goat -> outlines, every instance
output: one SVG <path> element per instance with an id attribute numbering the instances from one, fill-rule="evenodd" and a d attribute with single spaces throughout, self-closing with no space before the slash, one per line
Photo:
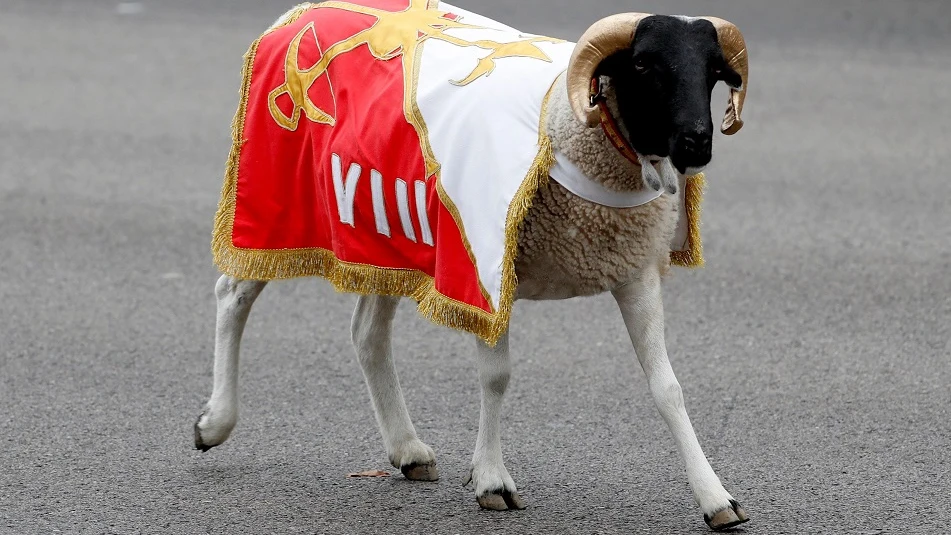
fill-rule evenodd
<path id="1" fill-rule="evenodd" d="M 578 40 L 565 73 L 555 81 L 544 127 L 560 162 L 572 166 L 609 197 L 656 191 L 676 192 L 683 175 L 698 173 L 711 161 L 713 129 L 710 102 L 714 86 L 721 80 L 732 88 L 728 110 L 720 130 L 730 135 L 739 130 L 748 74 L 745 42 L 733 23 L 714 18 L 695 18 L 627 13 L 597 21 Z M 670 266 L 670 246 L 678 221 L 679 197 L 657 193 L 650 202 L 620 207 L 577 195 L 555 178 L 547 187 L 539 188 L 518 234 L 516 299 L 549 300 L 613 293 L 657 407 L 669 427 L 686 468 L 688 483 L 708 525 L 716 531 L 748 521 L 748 515 L 722 484 L 705 457 L 686 412 L 681 388 L 671 367 L 665 344 L 661 283 Z M 367 384 L 389 461 L 410 480 L 438 480 L 434 450 L 419 439 L 407 410 L 391 356 L 391 326 L 400 297 L 380 295 L 359 296 L 351 323 L 352 341 Z M 205 451 L 226 441 L 237 422 L 238 352 L 243 330 L 253 303 L 267 282 L 222 275 L 216 284 L 217 308 L 213 392 L 194 427 L 196 448 Z M 482 392 L 480 425 L 469 476 L 479 505 L 488 510 L 522 509 L 524 504 L 502 460 L 499 425 L 502 401 L 511 376 L 507 332 L 493 345 L 477 340 L 478 371 Z M 624 156 L 600 128 L 606 114 L 617 118 L 623 146 L 637 156 Z"/>

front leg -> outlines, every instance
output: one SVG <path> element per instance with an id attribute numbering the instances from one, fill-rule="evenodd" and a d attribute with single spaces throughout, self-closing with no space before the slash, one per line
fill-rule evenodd
<path id="1" fill-rule="evenodd" d="M 500 417 L 503 398 L 509 382 L 511 367 L 509 356 L 508 333 L 504 333 L 498 341 L 495 347 L 490 347 L 481 340 L 478 341 L 478 368 L 481 387 L 481 406 L 479 430 L 470 473 L 470 480 L 474 483 L 477 500 L 481 507 L 495 510 L 524 509 L 524 505 L 517 492 L 516 485 L 503 464 L 500 435 Z"/>
<path id="2" fill-rule="evenodd" d="M 664 316 L 659 272 L 653 271 L 636 280 L 613 291 L 634 346 L 636 354 L 647 377 L 652 396 L 659 411 L 671 431 L 680 454 L 686 466 L 688 480 L 696 501 L 702 509 L 706 523 L 714 530 L 725 529 L 747 521 L 748 517 L 743 509 L 724 488 L 705 457 L 686 412 L 681 388 L 675 376 L 669 361 L 664 336 Z"/>

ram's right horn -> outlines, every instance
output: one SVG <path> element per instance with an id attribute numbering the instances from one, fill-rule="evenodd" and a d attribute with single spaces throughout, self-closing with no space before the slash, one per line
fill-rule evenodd
<path id="1" fill-rule="evenodd" d="M 592 95 L 591 82 L 601 62 L 617 52 L 632 46 L 638 23 L 643 19 L 652 15 L 641 13 L 624 13 L 605 18 L 592 25 L 580 38 L 573 52 L 567 71 L 567 87 L 571 106 L 578 120 L 589 127 L 596 127 L 600 122 L 599 108 L 591 102 Z"/>

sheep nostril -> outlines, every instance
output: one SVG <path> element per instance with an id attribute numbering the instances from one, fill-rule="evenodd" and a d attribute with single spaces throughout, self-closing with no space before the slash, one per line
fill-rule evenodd
<path id="1" fill-rule="evenodd" d="M 676 148 L 676 152 L 691 159 L 706 159 L 710 156 L 712 148 L 711 136 L 701 135 L 703 134 L 684 133 L 677 138 Z"/>
<path id="2" fill-rule="evenodd" d="M 709 149 L 711 144 L 711 139 L 707 136 L 692 134 L 685 134 L 681 136 L 680 141 L 682 148 L 691 152 L 702 152 Z"/>

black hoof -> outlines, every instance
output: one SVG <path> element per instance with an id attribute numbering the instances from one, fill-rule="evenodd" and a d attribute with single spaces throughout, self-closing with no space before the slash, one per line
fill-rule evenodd
<path id="1" fill-rule="evenodd" d="M 400 467 L 401 472 L 407 479 L 415 481 L 437 481 L 439 478 L 438 470 L 434 462 L 432 463 L 414 463 Z"/>
<path id="2" fill-rule="evenodd" d="M 206 452 L 215 446 L 210 446 L 205 444 L 201 436 L 199 425 L 201 419 L 204 414 L 202 414 L 198 419 L 194 425 L 194 438 L 195 448 L 203 452 Z"/>

